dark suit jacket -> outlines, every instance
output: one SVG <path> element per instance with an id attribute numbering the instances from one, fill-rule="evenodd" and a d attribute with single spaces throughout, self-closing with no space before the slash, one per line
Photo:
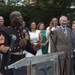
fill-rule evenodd
<path id="1" fill-rule="evenodd" d="M 15 41 L 13 47 L 12 45 L 13 50 L 12 53 L 20 52 L 21 50 L 24 51 L 25 50 L 35 55 L 36 53 L 36 51 L 34 51 L 33 47 L 30 42 L 30 40 L 27 41 L 27 45 L 23 46 L 25 47 L 20 47 L 19 43 L 22 38 L 22 36 L 26 36 L 21 34 L 23 33 L 23 30 L 21 29 L 18 30 L 12 27 L 7 27 L 9 28 L 5 28 L 0 31 L 0 35 L 1 33 L 5 38 L 4 43 L 0 43 L 1 46 L 2 44 L 6 46 L 11 46 L 11 42 L 12 38 L 11 35 L 15 35 L 17 38 Z M 7 53 L 3 53 L 2 64 L 1 65 L 1 69 L 2 75 L 5 71 L 4 67 L 6 66 L 8 62 L 7 63 L 8 59 L 8 56 L 10 52 L 8 51 Z M 10 59 L 9 64 L 11 64 L 23 58 L 24 58 L 23 53 L 22 55 L 18 55 L 16 58 L 16 55 L 11 54 L 11 55 Z M 27 34 L 28 33 L 27 29 L 23 29 L 26 30 Z M 13 55 L 14 57 L 15 58 L 12 57 Z M 15 60 L 14 61 L 14 59 L 15 59 Z"/>
<path id="2" fill-rule="evenodd" d="M 67 29 L 67 37 L 62 30 L 62 29 L 63 28 L 60 27 L 56 28 L 53 32 L 54 36 L 53 34 L 53 39 L 55 43 L 58 53 L 59 52 L 63 51 L 65 53 L 59 56 L 60 59 L 64 59 L 65 57 L 70 58 L 71 57 L 72 49 L 72 45 L 71 41 L 72 43 L 71 36 L 71 30 L 69 28 L 65 28 Z M 52 41 L 51 42 L 51 52 L 55 52 L 56 51 Z"/>
<path id="3" fill-rule="evenodd" d="M 73 52 L 73 56 L 75 59 L 75 51 L 74 53 L 75 47 L 75 35 L 72 31 L 71 34 L 72 38 L 72 42 Z"/>

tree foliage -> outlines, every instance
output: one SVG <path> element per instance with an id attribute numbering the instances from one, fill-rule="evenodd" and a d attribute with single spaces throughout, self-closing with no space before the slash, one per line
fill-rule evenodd
<path id="1" fill-rule="evenodd" d="M 62 15 L 67 15 L 69 18 L 69 19 L 72 18 L 70 19 L 74 18 L 72 16 L 70 17 L 70 15 L 72 15 L 73 11 L 74 13 L 74 9 L 70 9 L 70 6 L 73 5 L 73 1 L 75 0 L 37 0 L 36 4 L 34 6 L 28 5 L 27 4 L 23 6 L 19 6 L 11 5 L 11 2 L 9 2 L 9 4 L 4 6 L 0 6 L 0 15 L 2 15 L 4 17 L 5 21 L 5 25 L 10 25 L 9 19 L 9 15 L 11 12 L 16 10 L 21 12 L 25 21 L 26 21 L 26 23 L 29 27 L 30 22 L 34 21 L 38 24 L 40 22 L 44 22 L 46 26 L 48 26 L 50 21 L 53 17 L 57 17 L 58 18 Z"/>

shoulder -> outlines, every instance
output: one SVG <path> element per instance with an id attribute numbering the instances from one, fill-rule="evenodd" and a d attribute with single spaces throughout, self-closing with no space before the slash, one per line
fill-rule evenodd
<path id="1" fill-rule="evenodd" d="M 46 30 L 43 31 L 46 32 Z"/>
<path id="2" fill-rule="evenodd" d="M 67 26 L 67 29 L 71 34 L 72 32 L 71 28 L 68 28 Z"/>
<path id="3" fill-rule="evenodd" d="M 74 36 L 74 34 L 71 30 L 71 35 Z"/>
<path id="4" fill-rule="evenodd" d="M 29 34 L 32 34 L 31 30 L 30 32 L 29 30 Z"/>
<path id="5" fill-rule="evenodd" d="M 0 33 L 6 33 L 8 30 L 10 32 L 8 27 L 4 28 L 3 27 L 0 31 Z"/>
<path id="6" fill-rule="evenodd" d="M 0 30 L 5 30 L 9 29 L 9 27 L 5 27 Z"/>
<path id="7" fill-rule="evenodd" d="M 48 26 L 46 29 L 46 33 L 50 33 L 50 28 Z"/>
<path id="8" fill-rule="evenodd" d="M 62 28 L 58 27 L 53 30 L 54 31 L 58 31 Z"/>
<path id="9" fill-rule="evenodd" d="M 0 41 L 2 41 L 0 42 L 1 45 L 1 42 L 3 43 L 3 40 L 5 41 L 5 39 L 9 39 L 9 35 L 7 34 L 11 32 L 8 30 L 8 28 L 4 28 L 0 30 Z M 7 33 L 7 32 L 9 32 Z"/>
<path id="10" fill-rule="evenodd" d="M 71 30 L 72 29 L 67 27 L 67 29 L 71 31 Z"/>
<path id="11" fill-rule="evenodd" d="M 49 27 L 47 27 L 46 30 L 49 30 Z"/>
<path id="12" fill-rule="evenodd" d="M 8 32 L 12 31 L 12 28 L 6 27 L 4 28 L 2 28 L 1 31 L 6 31 L 4 32 L 8 31 L 10 31 Z"/>
<path id="13" fill-rule="evenodd" d="M 59 27 L 56 28 L 52 31 L 55 35 L 60 32 L 61 28 Z"/>
<path id="14" fill-rule="evenodd" d="M 36 33 L 40 33 L 40 30 L 36 30 Z"/>

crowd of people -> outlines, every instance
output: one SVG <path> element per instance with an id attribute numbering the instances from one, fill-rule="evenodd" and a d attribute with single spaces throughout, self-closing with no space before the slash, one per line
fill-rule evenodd
<path id="1" fill-rule="evenodd" d="M 1 52 L 0 56 L 1 60 L 0 58 L 1 67 L 0 65 L 0 70 L 1 74 L 6 75 L 6 74 L 9 75 L 13 75 L 13 69 L 6 71 L 5 67 L 9 68 L 8 67 L 8 65 L 13 63 L 25 57 L 25 58 L 28 57 L 40 56 L 40 55 L 53 53 L 56 52 L 62 52 L 63 50 L 64 54 L 60 55 L 59 54 L 58 61 L 58 75 L 75 75 L 75 21 L 72 22 L 72 26 L 70 29 L 68 26 L 68 18 L 65 16 L 61 16 L 59 19 L 59 20 L 56 18 L 52 18 L 52 20 L 50 22 L 49 26 L 46 28 L 45 24 L 43 22 L 39 22 L 37 26 L 36 22 L 31 22 L 30 27 L 28 28 L 26 28 L 26 24 L 25 21 L 24 21 L 21 13 L 17 11 L 12 11 L 14 12 L 11 12 L 9 17 L 10 19 L 11 25 L 7 27 L 4 26 L 4 19 L 1 15 L 0 18 L 0 54 Z M 27 71 L 27 75 L 29 75 L 29 67 L 26 68 L 28 68 Z M 58 23 L 60 24 L 58 27 Z M 16 37 L 14 40 L 14 36 Z M 14 42 L 11 41 L 15 40 L 14 41 Z"/>

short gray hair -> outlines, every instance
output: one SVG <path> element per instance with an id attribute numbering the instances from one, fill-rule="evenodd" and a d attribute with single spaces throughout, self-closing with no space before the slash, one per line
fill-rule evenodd
<path id="1" fill-rule="evenodd" d="M 65 16 L 61 16 L 59 19 L 60 22 L 63 18 L 66 18 L 67 20 L 69 19 Z"/>

